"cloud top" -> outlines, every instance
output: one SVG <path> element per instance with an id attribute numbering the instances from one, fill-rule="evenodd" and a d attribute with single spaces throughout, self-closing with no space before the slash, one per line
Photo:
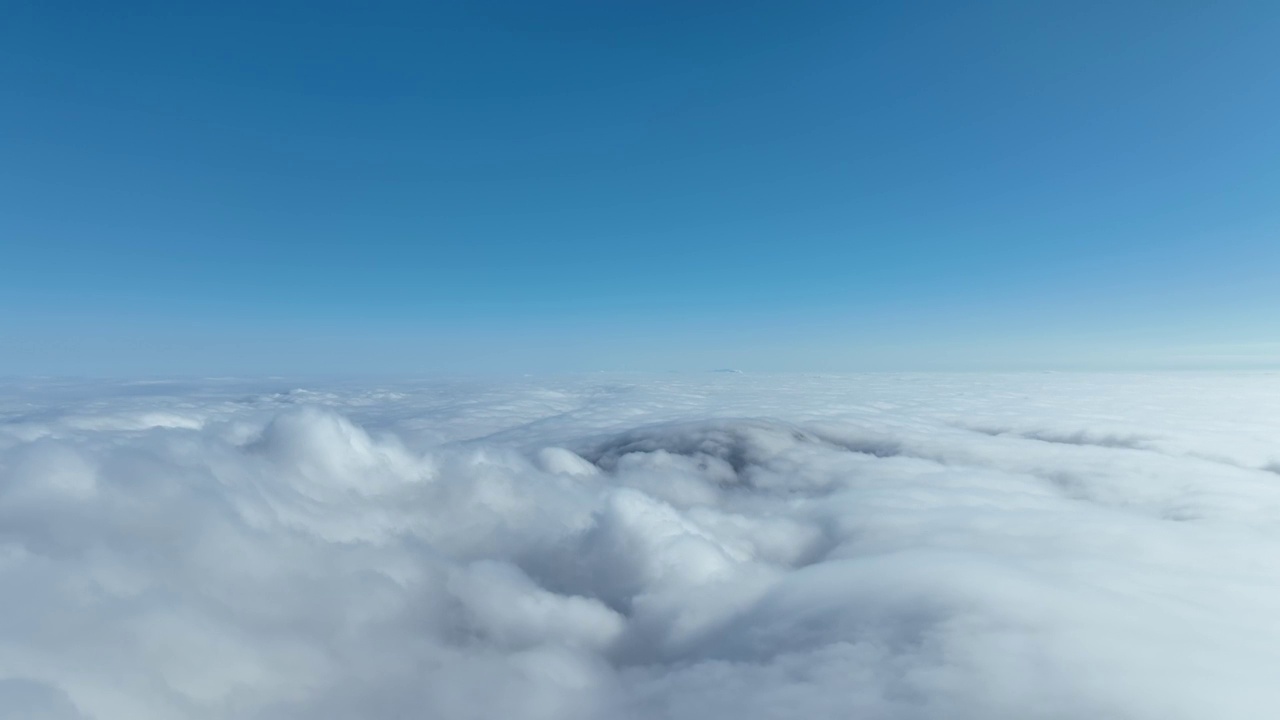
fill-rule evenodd
<path id="1" fill-rule="evenodd" d="M 1280 420 L 1274 416 L 1280 381 L 1272 375 L 759 377 L 715 374 L 693 378 L 596 377 L 549 381 L 281 387 L 274 383 L 9 384 L 0 391 L 0 716 L 45 720 L 662 717 L 667 718 L 1257 718 L 1280 712 L 1280 629 L 1273 617 L 1280 600 Z"/>

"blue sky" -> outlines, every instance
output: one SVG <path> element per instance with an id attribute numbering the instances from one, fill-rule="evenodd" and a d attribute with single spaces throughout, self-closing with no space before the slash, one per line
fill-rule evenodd
<path id="1" fill-rule="evenodd" d="M 1280 366 L 1280 6 L 1273 3 L 1145 2 L 978 3 L 706 2 L 233 2 L 7 3 L 0 27 L 0 374 L 169 374 L 535 372 L 605 369 L 922 370 Z"/>

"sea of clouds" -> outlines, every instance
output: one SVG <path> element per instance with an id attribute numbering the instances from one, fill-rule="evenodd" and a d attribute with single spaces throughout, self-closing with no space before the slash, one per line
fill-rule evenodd
<path id="1" fill-rule="evenodd" d="M 763 376 L 728 374 L 366 383 L 212 379 L 195 382 L 0 382 L 0 717 L 18 720 L 303 720 L 509 718 L 1203 719 L 1280 717 L 1280 373 Z"/>

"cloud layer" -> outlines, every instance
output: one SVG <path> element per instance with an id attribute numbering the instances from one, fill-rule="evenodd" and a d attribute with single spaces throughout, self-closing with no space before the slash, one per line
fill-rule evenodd
<path id="1" fill-rule="evenodd" d="M 7 383 L 0 390 L 0 716 L 43 720 L 517 718 L 1259 718 L 1280 714 L 1280 473 L 1280 375 L 775 376 L 614 377 L 499 382 L 405 382 L 381 386 L 211 380 L 192 383 Z"/>

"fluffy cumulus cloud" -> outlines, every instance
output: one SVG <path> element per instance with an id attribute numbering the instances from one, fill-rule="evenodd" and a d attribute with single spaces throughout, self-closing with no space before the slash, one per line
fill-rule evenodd
<path id="1" fill-rule="evenodd" d="M 404 382 L 381 386 L 228 381 L 124 383 L 8 382 L 0 397 L 0 717 L 38 720 L 319 720 L 431 718 L 1116 718 L 1161 720 L 1280 717 L 1280 375 L 769 376 L 717 375 L 471 382 Z"/>

